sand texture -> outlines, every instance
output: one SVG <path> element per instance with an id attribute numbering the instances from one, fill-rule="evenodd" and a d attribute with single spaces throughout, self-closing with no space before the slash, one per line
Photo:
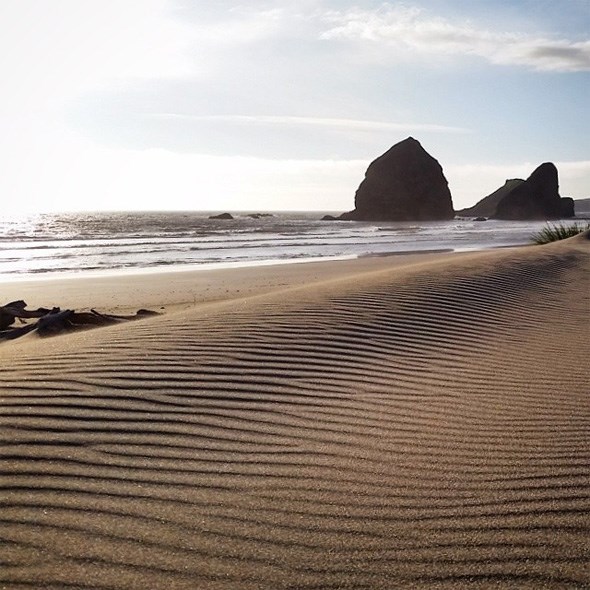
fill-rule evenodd
<path id="1" fill-rule="evenodd" d="M 31 339 L 1 345 L 0 588 L 258 589 L 385 588 L 590 588 L 590 298 L 590 240 L 582 236 L 555 244 L 439 258 L 421 264 L 390 266 L 382 259 L 363 272 L 362 261 L 346 274 L 276 282 L 272 291 L 198 304 L 148 320 L 45 340 Z"/>

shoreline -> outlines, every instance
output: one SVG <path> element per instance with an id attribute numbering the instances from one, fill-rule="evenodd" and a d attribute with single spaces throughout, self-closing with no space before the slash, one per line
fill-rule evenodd
<path id="1" fill-rule="evenodd" d="M 218 270 L 230 270 L 236 268 L 246 268 L 262 266 L 269 266 L 295 264 L 304 264 L 314 262 L 328 262 L 353 259 L 361 257 L 354 255 L 300 258 L 271 259 L 244 261 L 196 263 L 163 264 L 146 267 L 113 268 L 101 270 L 85 270 L 53 271 L 38 273 L 19 274 L 15 273 L 0 275 L 0 284 L 8 284 L 14 282 L 29 282 L 40 281 L 113 278 L 123 278 L 138 275 L 156 275 L 172 273 L 179 273 Z"/>
<path id="2" fill-rule="evenodd" d="M 142 267 L 111 268 L 102 270 L 94 269 L 90 270 L 48 271 L 36 273 L 18 273 L 0 274 L 0 285 L 4 284 L 84 279 L 121 278 L 138 275 L 156 275 L 172 273 L 201 272 L 216 270 L 226 270 L 267 266 L 280 266 L 284 265 L 332 262 L 379 257 L 391 257 L 398 256 L 472 252 L 481 252 L 503 248 L 521 247 L 527 244 L 513 244 L 496 246 L 455 248 L 431 248 L 419 250 L 396 250 L 358 254 L 348 254 L 329 256 L 282 258 L 220 262 L 186 263 L 173 263 Z"/>
<path id="3" fill-rule="evenodd" d="M 3 304 L 13 300 L 24 299 L 30 308 L 58 306 L 63 308 L 86 309 L 94 308 L 100 311 L 113 312 L 125 312 L 148 307 L 158 311 L 162 308 L 172 311 L 207 302 L 243 298 L 303 284 L 319 283 L 331 278 L 340 278 L 353 274 L 430 262 L 434 259 L 467 255 L 474 252 L 427 251 L 429 252 L 397 253 L 339 258 L 284 261 L 271 261 L 261 264 L 240 264 L 233 266 L 189 268 L 175 269 L 161 267 L 143 272 L 138 271 L 92 274 L 71 274 L 55 277 L 31 278 L 0 283 L 0 296 Z"/>

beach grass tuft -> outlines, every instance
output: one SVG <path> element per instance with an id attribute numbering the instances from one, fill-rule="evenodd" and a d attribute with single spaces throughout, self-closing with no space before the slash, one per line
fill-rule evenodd
<path id="1" fill-rule="evenodd" d="M 590 223 L 582 224 L 575 223 L 567 225 L 561 224 L 549 224 L 540 231 L 531 236 L 532 241 L 536 244 L 544 244 L 572 237 L 590 229 Z"/>

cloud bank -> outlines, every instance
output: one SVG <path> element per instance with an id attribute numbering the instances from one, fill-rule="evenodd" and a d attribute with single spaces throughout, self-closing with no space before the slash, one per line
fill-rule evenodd
<path id="1" fill-rule="evenodd" d="M 416 7 L 385 5 L 376 10 L 354 9 L 327 12 L 324 16 L 327 28 L 319 35 L 322 40 L 346 40 L 368 45 L 388 46 L 393 50 L 388 53 L 389 59 L 396 59 L 403 52 L 421 55 L 469 55 L 482 58 L 493 64 L 525 67 L 541 71 L 565 72 L 590 71 L 590 40 L 577 41 L 566 39 L 553 39 L 542 36 L 532 36 L 525 33 L 492 31 L 477 26 L 469 22 L 457 23 L 431 15 Z"/>

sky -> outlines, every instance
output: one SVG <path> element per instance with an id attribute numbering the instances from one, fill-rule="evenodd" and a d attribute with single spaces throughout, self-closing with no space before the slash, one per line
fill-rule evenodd
<path id="1" fill-rule="evenodd" d="M 527 178 L 540 163 L 551 160 L 559 168 L 561 196 L 590 197 L 590 0 L 410 0 L 404 1 L 336 0 L 265 1 L 201 0 L 0 0 L 0 198 L 4 212 L 131 210 L 178 210 L 247 211 L 294 210 L 343 211 L 354 208 L 354 194 L 369 163 L 396 143 L 412 135 L 441 163 L 457 209 L 471 205 L 512 178 Z"/>

